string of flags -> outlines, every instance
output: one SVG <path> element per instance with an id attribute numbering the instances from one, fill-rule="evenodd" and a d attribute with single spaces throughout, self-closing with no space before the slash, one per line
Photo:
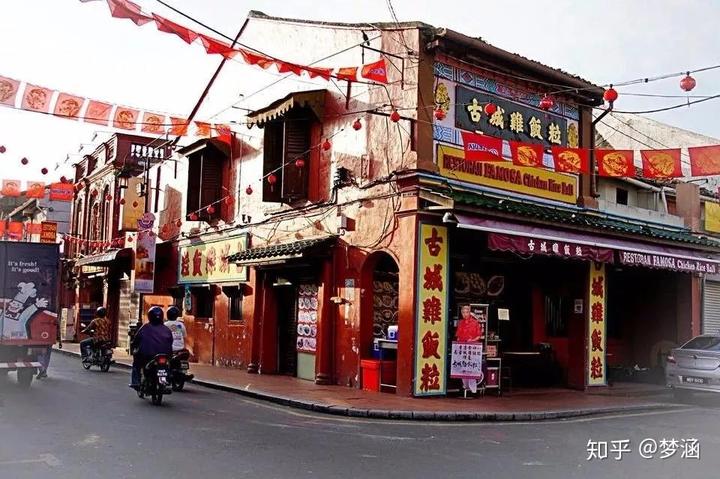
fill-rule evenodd
<path id="1" fill-rule="evenodd" d="M 634 162 L 635 151 L 631 150 L 595 149 L 554 146 L 548 148 L 553 159 L 553 169 L 560 173 L 590 174 L 590 153 L 594 150 L 598 175 L 606 177 L 640 177 L 649 179 L 668 180 L 683 177 L 681 157 L 681 148 L 640 150 L 640 156 L 642 163 L 641 175 L 639 175 Z M 463 131 L 462 135 L 465 162 L 485 162 L 506 161 L 503 157 L 503 138 Z M 690 161 L 690 177 L 711 176 L 720 174 L 720 144 L 687 148 Z M 546 145 L 508 140 L 510 154 L 513 164 L 518 166 L 544 168 L 543 158 L 546 153 Z"/>
<path id="2" fill-rule="evenodd" d="M 138 26 L 154 23 L 159 31 L 175 35 L 186 43 L 191 44 L 199 40 L 208 54 L 217 54 L 229 59 L 239 59 L 250 65 L 254 65 L 266 70 L 272 66 L 276 67 L 279 73 L 292 73 L 298 76 L 305 74 L 311 78 L 321 78 L 328 81 L 332 78 L 349 82 L 357 81 L 361 78 L 380 83 L 387 84 L 387 66 L 384 58 L 377 61 L 359 66 L 351 66 L 335 68 L 300 65 L 262 54 L 247 48 L 235 47 L 229 44 L 193 30 L 154 13 L 144 13 L 140 6 L 129 0 L 106 0 L 112 17 L 122 19 L 129 19 Z"/>

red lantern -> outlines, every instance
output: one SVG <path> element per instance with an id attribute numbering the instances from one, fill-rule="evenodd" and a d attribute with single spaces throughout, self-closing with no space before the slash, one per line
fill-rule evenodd
<path id="1" fill-rule="evenodd" d="M 48 173 L 48 169 L 46 168 L 42 168 L 41 171 L 42 174 L 45 175 Z"/>
<path id="2" fill-rule="evenodd" d="M 68 181 L 68 180 L 65 176 L 61 176 L 60 181 L 62 183 L 67 183 Z"/>
<path id="3" fill-rule="evenodd" d="M 252 195 L 253 191 L 252 187 L 249 185 L 248 185 L 245 191 L 247 195 Z"/>
<path id="4" fill-rule="evenodd" d="M 267 180 L 270 185 L 274 185 L 277 181 L 277 177 L 276 175 L 271 173 L 267 178 Z"/>
<path id="5" fill-rule="evenodd" d="M 330 150 L 331 146 L 331 141 L 330 143 L 329 139 L 325 139 L 322 146 L 325 151 L 326 151 Z"/>
<path id="6" fill-rule="evenodd" d="M 604 100 L 609 103 L 612 103 L 617 100 L 618 96 L 618 93 L 611 85 L 609 89 L 605 90 L 605 91 L 603 95 Z"/>
<path id="7" fill-rule="evenodd" d="M 445 119 L 446 117 L 446 112 L 441 108 L 436 108 L 434 112 L 434 115 L 437 120 L 441 121 Z"/>
<path id="8" fill-rule="evenodd" d="M 105 198 L 108 202 L 112 201 L 112 196 L 109 194 L 107 194 Z"/>
<path id="9" fill-rule="evenodd" d="M 680 81 L 680 85 L 681 89 L 687 92 L 688 92 L 694 89 L 696 85 L 696 81 L 691 75 L 690 77 L 690 72 L 687 72 L 686 76 Z"/>
<path id="10" fill-rule="evenodd" d="M 227 206 L 231 206 L 234 202 L 234 201 L 233 197 L 229 196 L 226 196 L 228 197 L 225 197 L 224 201 Z"/>
<path id="11" fill-rule="evenodd" d="M 398 111 L 394 109 L 393 110 L 390 115 L 390 118 L 392 122 L 396 123 L 400 121 L 401 117 Z"/>
<path id="12" fill-rule="evenodd" d="M 197 221 L 198 219 L 198 215 L 194 212 L 189 215 L 189 219 L 192 221 Z"/>
<path id="13" fill-rule="evenodd" d="M 168 226 L 169 225 L 165 224 L 161 227 L 161 232 L 164 234 L 166 234 L 168 230 Z"/>
<path id="14" fill-rule="evenodd" d="M 357 131 L 361 129 L 362 128 L 362 124 L 360 120 L 361 119 L 356 119 L 352 125 L 353 129 Z"/>
<path id="15" fill-rule="evenodd" d="M 178 228 L 179 228 L 182 226 L 182 222 L 181 219 L 177 219 L 175 223 Z"/>
<path id="16" fill-rule="evenodd" d="M 121 206 L 122 205 L 125 205 L 126 202 L 124 198 L 121 198 L 119 202 Z"/>
<path id="17" fill-rule="evenodd" d="M 0 154 L 4 154 L 6 151 L 6 147 L 4 145 L 0 145 Z"/>
<path id="18" fill-rule="evenodd" d="M 140 204 L 136 201 L 135 200 L 132 204 L 133 208 L 137 208 L 139 205 Z"/>
<path id="19" fill-rule="evenodd" d="M 543 97 L 539 103 L 539 107 L 543 110 L 548 110 L 552 109 L 554 105 L 554 101 L 551 97 L 546 94 Z"/>
<path id="20" fill-rule="evenodd" d="M 206 210 L 209 215 L 211 215 L 215 213 L 215 207 L 211 205 L 207 207 Z"/>
<path id="21" fill-rule="evenodd" d="M 131 243 L 133 242 L 133 238 L 132 236 L 128 236 L 127 238 L 127 242 Z"/>
<path id="22" fill-rule="evenodd" d="M 486 115 L 491 116 L 497 111 L 497 107 L 495 104 L 491 103 L 487 103 L 484 108 L 484 111 Z"/>
<path id="23" fill-rule="evenodd" d="M 21 160 L 21 164 L 23 165 L 27 165 L 29 162 L 30 161 L 26 158 L 24 156 Z"/>
<path id="24" fill-rule="evenodd" d="M 301 158 L 297 158 L 295 162 L 295 166 L 300 169 L 304 167 L 305 165 L 305 160 Z"/>

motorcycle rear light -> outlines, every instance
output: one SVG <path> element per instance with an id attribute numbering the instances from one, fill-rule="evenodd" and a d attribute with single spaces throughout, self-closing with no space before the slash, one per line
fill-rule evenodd
<path id="1" fill-rule="evenodd" d="M 678 363 L 677 362 L 673 355 L 669 355 L 667 358 L 667 363 L 674 364 Z"/>
<path id="2" fill-rule="evenodd" d="M 165 365 L 167 362 L 167 358 L 163 357 L 159 357 L 157 360 L 157 363 L 160 365 Z"/>

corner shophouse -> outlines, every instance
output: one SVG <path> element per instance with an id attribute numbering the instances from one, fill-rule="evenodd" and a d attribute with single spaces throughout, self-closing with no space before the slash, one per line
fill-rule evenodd
<path id="1" fill-rule="evenodd" d="M 388 53 L 388 90 L 352 83 L 350 98 L 321 84 L 303 93 L 278 88 L 256 103 L 245 121 L 253 128 L 237 135 L 227 149 L 215 140 L 202 140 L 185 148 L 170 191 L 182 195 L 183 215 L 204 210 L 198 221 L 185 221 L 180 241 L 168 239 L 176 252 L 178 288 L 162 290 L 169 280 L 156 281 L 156 294 L 171 294 L 184 305 L 195 355 L 201 361 L 247 368 L 252 373 L 294 375 L 319 382 L 361 387 L 361 360 L 373 358 L 373 339 L 387 337 L 389 326 L 397 325 L 400 333 L 389 382 L 394 379 L 398 395 L 443 395 L 457 386 L 448 376 L 449 349 L 461 303 L 487 304 L 496 349 L 517 385 L 530 384 L 540 375 L 545 383 L 581 388 L 606 382 L 609 364 L 644 364 L 657 344 L 675 344 L 694 334 L 700 271 L 716 268 L 714 244 L 693 235 L 687 230 L 598 212 L 590 177 L 559 174 L 504 164 L 472 168 L 463 157 L 461 130 L 478 131 L 508 139 L 529 140 L 468 111 L 466 105 L 492 103 L 540 122 L 544 139 L 551 125 L 560 132 L 560 144 L 591 146 L 590 106 L 600 104 L 603 90 L 578 78 L 457 33 L 417 23 L 365 26 L 276 19 L 253 11 L 245 26 L 242 41 L 279 45 L 271 54 L 302 64 L 362 41 L 365 30 L 374 48 Z M 536 108 L 543 93 L 534 82 L 517 82 L 518 77 L 577 88 L 581 93 L 558 97 L 550 113 Z M 367 62 L 378 58 L 357 48 L 329 61 L 328 66 Z M 209 215 L 203 208 L 222 199 L 231 190 L 235 199 Z M 396 125 L 387 116 L 388 95 L 403 117 Z M 221 264 L 230 277 L 206 276 L 209 254 L 213 271 Z M 257 180 L 282 165 L 275 185 Z M 393 55 L 406 56 L 410 50 L 418 66 L 411 68 Z M 534 354 L 539 343 L 548 343 L 550 352 L 537 358 Z M 293 160 L 305 152 L 305 165 L 300 169 Z M 437 107 L 447 114 L 441 121 L 432 114 Z M 331 149 L 320 148 L 324 138 L 331 138 Z M 363 127 L 356 131 L 351 126 L 358 116 Z M 647 290 L 658 300 L 647 305 Z"/>

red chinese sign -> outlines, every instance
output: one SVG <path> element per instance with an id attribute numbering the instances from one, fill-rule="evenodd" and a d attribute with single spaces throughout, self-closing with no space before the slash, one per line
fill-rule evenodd
<path id="1" fill-rule="evenodd" d="M 419 230 L 417 283 L 418 291 L 416 321 L 415 373 L 414 396 L 442 395 L 446 393 L 446 364 L 448 305 L 447 295 L 448 285 L 448 248 L 446 227 L 421 224 Z"/>
<path id="2" fill-rule="evenodd" d="M 606 294 L 607 278 L 604 264 L 591 262 L 588 287 L 589 291 L 588 328 L 587 350 L 588 354 L 588 371 L 587 382 L 588 386 L 607 385 L 606 368 Z"/>
<path id="3" fill-rule="evenodd" d="M 545 239 L 526 236 L 519 236 L 496 233 L 488 233 L 488 245 L 489 249 L 497 251 L 506 251 L 523 254 L 535 254 L 567 258 L 568 259 L 581 259 L 607 263 L 612 263 L 614 259 L 614 254 L 613 249 L 590 246 L 571 242 L 561 241 L 553 241 Z"/>

